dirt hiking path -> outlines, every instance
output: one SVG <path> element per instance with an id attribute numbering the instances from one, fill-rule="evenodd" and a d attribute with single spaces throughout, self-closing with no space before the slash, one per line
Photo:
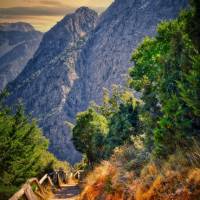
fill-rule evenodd
<path id="1" fill-rule="evenodd" d="M 63 185 L 62 188 L 55 192 L 53 197 L 49 200 L 76 200 L 78 196 L 80 193 L 80 189 L 78 185 L 79 184 L 72 184 L 68 185 Z"/>

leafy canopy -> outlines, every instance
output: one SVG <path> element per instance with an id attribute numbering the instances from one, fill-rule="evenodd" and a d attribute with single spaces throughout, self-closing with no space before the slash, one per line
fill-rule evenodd
<path id="1" fill-rule="evenodd" d="M 199 20 L 199 13 L 196 11 L 200 9 L 194 6 L 191 10 L 182 12 L 180 16 L 175 20 L 168 22 L 162 22 L 158 27 L 158 35 L 154 38 L 146 38 L 134 53 L 132 59 L 135 63 L 134 67 L 130 69 L 130 86 L 136 90 L 141 92 L 144 103 L 141 114 L 144 127 L 143 131 L 146 135 L 146 144 L 155 150 L 156 155 L 163 156 L 173 153 L 179 145 L 182 148 L 189 146 L 191 137 L 199 137 L 199 110 L 200 78 L 199 39 L 197 39 L 200 33 L 199 24 L 195 23 Z M 193 1 L 193 5 L 198 4 L 197 1 Z M 191 28 L 191 23 L 195 25 Z"/>

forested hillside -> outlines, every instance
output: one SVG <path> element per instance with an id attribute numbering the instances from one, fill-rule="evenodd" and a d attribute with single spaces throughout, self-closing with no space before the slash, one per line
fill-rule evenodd
<path id="1" fill-rule="evenodd" d="M 77 122 L 73 130 L 73 141 L 75 146 L 78 150 L 86 155 L 83 162 L 78 165 L 90 172 L 86 179 L 86 183 L 80 198 L 82 200 L 134 200 L 156 200 L 160 199 L 169 200 L 199 200 L 200 194 L 200 111 L 199 103 L 200 99 L 200 7 L 200 2 L 197 0 L 192 0 L 190 9 L 181 12 L 178 18 L 172 21 L 166 21 L 161 23 L 157 29 L 157 35 L 153 38 L 147 37 L 133 53 L 132 60 L 135 66 L 129 69 L 129 90 L 119 86 L 113 86 L 112 91 L 104 90 L 103 104 L 100 107 L 93 102 L 88 110 L 77 115 Z M 139 100 L 134 97 L 132 89 L 141 93 Z"/>

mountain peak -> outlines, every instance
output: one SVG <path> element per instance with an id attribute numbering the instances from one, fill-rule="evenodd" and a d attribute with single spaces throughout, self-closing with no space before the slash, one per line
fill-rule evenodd
<path id="1" fill-rule="evenodd" d="M 45 51 L 46 53 L 46 50 L 48 55 L 49 53 L 50 49 L 52 54 L 57 54 L 58 52 L 62 52 L 69 43 L 72 42 L 76 41 L 80 36 L 84 36 L 90 33 L 90 32 L 96 25 L 97 18 L 98 16 L 96 12 L 86 7 L 81 7 L 73 13 L 67 15 L 53 27 L 46 33 L 45 34 L 41 43 L 43 53 Z"/>
<path id="2" fill-rule="evenodd" d="M 71 26 L 73 26 L 73 24 L 80 24 L 77 26 L 84 25 L 86 28 L 87 26 L 87 21 L 90 25 L 90 21 L 92 20 L 94 25 L 97 24 L 93 21 L 96 21 L 98 16 L 98 14 L 93 10 L 87 7 L 79 7 L 75 12 L 71 14 L 67 14 L 62 20 L 55 25 L 55 26 L 51 29 L 55 31 L 58 27 L 62 29 Z M 72 20 L 73 22 L 73 23 L 71 22 Z M 73 29 L 74 28 L 70 29 L 73 30 Z"/>
<path id="3" fill-rule="evenodd" d="M 80 13 L 91 12 L 95 13 L 96 12 L 88 7 L 84 6 L 83 6 L 79 8 L 74 12 L 76 13 Z"/>
<path id="4" fill-rule="evenodd" d="M 31 24 L 24 22 L 17 22 L 15 23 L 1 23 L 0 26 L 0 31 L 13 31 L 28 32 L 33 31 L 35 30 L 33 26 Z"/>

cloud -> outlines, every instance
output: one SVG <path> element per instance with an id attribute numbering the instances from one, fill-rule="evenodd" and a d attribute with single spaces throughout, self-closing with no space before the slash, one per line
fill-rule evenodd
<path id="1" fill-rule="evenodd" d="M 57 16 L 64 15 L 68 13 L 72 12 L 76 9 L 75 8 L 67 6 L 65 7 L 52 7 L 42 6 L 38 6 L 36 7 L 20 7 L 4 8 L 0 8 L 0 17 L 11 16 L 24 16 L 22 15 L 28 16 L 26 15 L 33 16 Z"/>
<path id="2" fill-rule="evenodd" d="M 70 13 L 73 13 L 78 7 L 83 5 L 88 6 L 95 10 L 99 13 L 103 12 L 106 8 L 101 4 L 95 4 L 95 2 L 106 1 L 113 1 L 111 0 L 95 0 L 94 2 L 91 0 L 73 0 L 71 4 L 71 0 L 33 0 L 15 0 L 15 2 L 16 3 L 12 5 L 12 8 L 11 5 L 4 5 L 8 7 L 1 6 L 2 4 L 1 0 L 0 1 L 0 23 L 4 22 L 8 22 L 11 23 L 21 21 L 29 23 L 31 23 L 35 28 L 44 32 L 54 25 L 66 15 Z M 14 0 L 6 0 L 5 2 L 9 2 Z M 93 2 L 92 4 L 90 3 Z"/>
<path id="3" fill-rule="evenodd" d="M 49 6 L 64 6 L 64 4 L 58 1 L 42 0 L 40 0 L 40 4 L 46 5 Z"/>

